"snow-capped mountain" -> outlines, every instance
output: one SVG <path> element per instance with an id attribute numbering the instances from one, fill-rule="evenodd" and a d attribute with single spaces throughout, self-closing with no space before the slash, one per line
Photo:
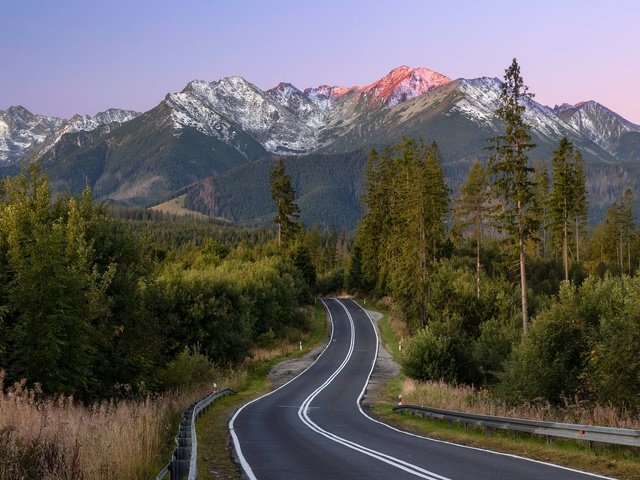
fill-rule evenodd
<path id="1" fill-rule="evenodd" d="M 140 114 L 136 112 L 117 109 L 109 109 L 94 116 L 84 115 L 76 115 L 68 120 L 55 117 L 49 117 L 32 113 L 22 106 L 15 106 L 0 112 L 0 164 L 7 164 L 18 160 L 27 154 L 40 149 L 45 150 L 56 143 L 64 134 L 73 132 L 93 130 L 104 125 L 121 124 Z"/>
<path id="2" fill-rule="evenodd" d="M 21 157 L 27 150 L 33 146 L 43 143 L 46 138 L 62 126 L 64 122 L 62 119 L 33 114 L 25 108 L 21 106 L 14 106 L 4 111 L 0 111 L 0 164 L 11 162 Z"/>
<path id="3" fill-rule="evenodd" d="M 448 77 L 438 72 L 433 71 L 426 68 L 412 68 L 405 66 L 401 66 L 396 68 L 383 78 L 361 89 L 363 93 L 371 95 L 376 99 L 389 106 L 396 105 L 420 96 L 434 89 L 450 83 L 452 80 Z"/>
<path id="4" fill-rule="evenodd" d="M 121 124 L 138 116 L 141 113 L 133 111 L 111 108 L 103 112 L 100 112 L 93 116 L 87 115 L 74 115 L 68 122 L 65 128 L 65 132 L 90 131 L 104 125 L 117 124 Z"/>
<path id="5" fill-rule="evenodd" d="M 233 142 L 237 127 L 250 134 L 264 146 L 268 151 L 282 153 L 302 153 L 310 150 L 315 146 L 316 136 L 316 129 L 305 121 L 302 110 L 292 111 L 287 104 L 292 95 L 270 95 L 240 77 L 228 77 L 216 82 L 192 81 L 182 92 L 169 95 L 166 100 L 174 112 L 172 116 L 176 129 L 180 129 L 184 124 L 190 126 L 207 135 L 214 136 L 225 142 Z"/>
<path id="6" fill-rule="evenodd" d="M 600 104 L 594 101 L 586 101 L 574 105 L 564 104 L 554 107 L 554 111 L 558 117 L 570 125 L 582 135 L 586 137 L 610 153 L 616 155 L 625 140 L 636 136 L 640 131 L 640 125 L 636 125 Z"/>

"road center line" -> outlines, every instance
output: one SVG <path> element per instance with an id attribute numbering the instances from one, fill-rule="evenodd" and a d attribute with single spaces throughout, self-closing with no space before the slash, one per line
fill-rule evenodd
<path id="1" fill-rule="evenodd" d="M 302 422 L 315 432 L 329 439 L 346 447 L 364 454 L 418 477 L 433 480 L 450 480 L 445 477 L 394 457 L 372 449 L 346 439 L 323 429 L 310 419 L 308 414 L 311 403 L 315 397 L 331 384 L 341 371 L 345 368 L 352 356 L 355 344 L 355 327 L 353 319 L 349 311 L 341 301 L 336 299 L 336 301 L 345 311 L 349 320 L 351 337 L 349 350 L 345 358 L 342 363 L 325 382 L 304 400 L 298 412 L 298 415 Z M 334 321 L 333 317 L 325 301 L 323 300 L 329 314 L 333 326 Z"/>

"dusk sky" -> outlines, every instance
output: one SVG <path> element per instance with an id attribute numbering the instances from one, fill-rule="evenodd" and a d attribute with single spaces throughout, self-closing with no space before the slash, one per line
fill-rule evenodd
<path id="1" fill-rule="evenodd" d="M 240 75 L 264 90 L 286 80 L 301 89 L 322 84 L 351 86 L 369 84 L 399 65 L 424 66 L 453 78 L 501 77 L 512 58 L 517 56 L 526 82 L 539 102 L 549 105 L 593 99 L 640 125 L 640 2 L 634 0 L 595 1 L 591 0 L 483 1 L 336 1 L 148 0 L 2 0 L 0 7 L 0 110 L 19 104 L 36 113 L 65 117 L 78 113 L 92 114 L 113 107 L 145 111 L 157 105 L 166 93 L 179 91 L 192 79 L 213 81 L 225 76 Z"/>

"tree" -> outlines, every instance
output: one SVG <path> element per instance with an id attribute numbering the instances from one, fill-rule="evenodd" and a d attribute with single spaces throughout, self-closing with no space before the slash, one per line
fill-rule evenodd
<path id="1" fill-rule="evenodd" d="M 300 210 L 298 206 L 295 202 L 295 192 L 291 183 L 291 177 L 286 174 L 284 160 L 280 158 L 274 165 L 270 172 L 271 194 L 276 206 L 276 213 L 274 220 L 278 227 L 278 243 L 280 246 L 288 244 L 301 231 L 301 226 L 297 221 L 300 215 Z"/>
<path id="2" fill-rule="evenodd" d="M 476 247 L 476 296 L 480 298 L 481 258 L 481 250 L 489 215 L 493 209 L 491 204 L 490 193 L 485 170 L 481 163 L 475 163 L 470 169 L 465 183 L 460 190 L 460 195 L 455 202 L 454 212 L 456 219 L 456 226 L 463 230 L 470 230 Z"/>
<path id="3" fill-rule="evenodd" d="M 505 130 L 504 135 L 494 137 L 490 140 L 493 144 L 489 147 L 492 152 L 489 161 L 489 170 L 493 177 L 494 186 L 502 209 L 497 216 L 498 227 L 517 248 L 520 271 L 521 301 L 523 329 L 526 333 L 528 326 L 528 312 L 525 244 L 536 229 L 535 217 L 530 213 L 534 199 L 531 175 L 532 169 L 528 164 L 527 152 L 535 147 L 528 132 L 529 127 L 524 120 L 525 101 L 534 96 L 524 84 L 519 65 L 515 57 L 510 67 L 506 68 L 500 96 L 501 107 L 497 109 L 496 114 L 504 123 Z"/>
<path id="4" fill-rule="evenodd" d="M 588 221 L 587 215 L 588 211 L 587 190 L 586 176 L 584 169 L 584 165 L 581 154 L 578 150 L 575 159 L 575 168 L 574 173 L 575 177 L 574 190 L 575 197 L 573 206 L 574 222 L 574 233 L 576 253 L 576 262 L 580 263 L 580 235 L 581 227 L 586 226 Z"/>
<path id="5" fill-rule="evenodd" d="M 547 244 L 548 234 L 547 230 L 549 226 L 549 176 L 546 168 L 543 164 L 534 169 L 532 177 L 534 202 L 533 200 L 531 211 L 538 228 L 536 243 L 536 257 L 546 260 L 547 256 Z"/>
<path id="6" fill-rule="evenodd" d="M 627 188 L 622 197 L 619 209 L 620 213 L 620 251 L 621 271 L 624 271 L 624 262 L 623 260 L 626 252 L 626 263 L 627 273 L 631 274 L 632 267 L 631 256 L 631 243 L 632 243 L 635 231 L 635 227 L 633 217 L 633 193 L 631 188 Z"/>
<path id="7" fill-rule="evenodd" d="M 566 137 L 561 139 L 553 157 L 553 185 L 550 204 L 554 236 L 561 238 L 564 273 L 565 280 L 569 281 L 569 237 L 572 230 L 577 230 L 580 221 L 586 208 L 586 190 L 584 182 L 584 175 L 582 165 L 582 158 L 580 152 L 574 149 L 573 145 Z M 574 236 L 576 244 L 576 253 L 579 247 L 578 231 Z"/>

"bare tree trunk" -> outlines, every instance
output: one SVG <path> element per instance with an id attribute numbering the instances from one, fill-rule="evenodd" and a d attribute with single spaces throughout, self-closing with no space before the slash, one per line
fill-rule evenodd
<path id="1" fill-rule="evenodd" d="M 566 196 L 564 200 L 563 231 L 563 260 L 565 277 L 565 281 L 569 281 L 568 256 L 568 229 L 567 206 L 567 199 Z"/>
<path id="2" fill-rule="evenodd" d="M 525 241 L 523 228 L 522 211 L 522 206 L 521 201 L 519 198 L 517 202 L 518 220 L 518 233 L 520 273 L 521 295 L 523 329 L 524 334 L 528 331 L 528 310 L 527 287 L 525 256 Z"/>
<path id="3" fill-rule="evenodd" d="M 579 221 L 577 217 L 575 220 L 575 234 L 576 254 L 576 263 L 579 263 L 580 259 L 579 254 Z"/>
<path id="4" fill-rule="evenodd" d="M 522 309 L 523 331 L 526 333 L 528 330 L 528 312 L 527 289 L 526 268 L 525 264 L 525 260 L 524 239 L 521 237 L 519 240 L 519 244 L 520 256 L 519 260 L 520 264 L 520 275 L 521 291 Z"/>
<path id="5" fill-rule="evenodd" d="M 477 242 L 476 255 L 476 295 L 479 300 L 480 297 L 480 276 L 481 272 L 480 251 L 480 242 L 479 238 Z"/>

